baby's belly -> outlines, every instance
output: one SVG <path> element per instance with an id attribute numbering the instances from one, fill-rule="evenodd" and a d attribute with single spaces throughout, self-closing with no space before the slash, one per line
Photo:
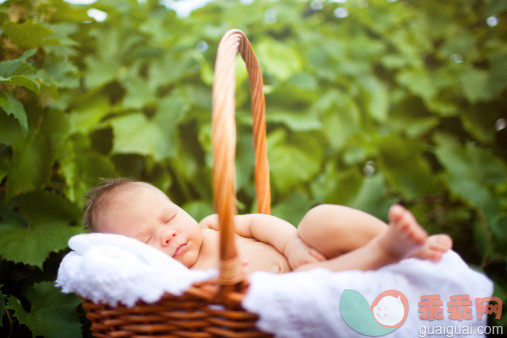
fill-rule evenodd
<path id="1" fill-rule="evenodd" d="M 240 258 L 246 261 L 247 265 L 245 267 L 248 272 L 261 271 L 276 273 L 283 273 L 291 271 L 288 263 L 285 257 L 281 254 L 271 245 L 248 238 L 237 236 L 237 244 Z"/>

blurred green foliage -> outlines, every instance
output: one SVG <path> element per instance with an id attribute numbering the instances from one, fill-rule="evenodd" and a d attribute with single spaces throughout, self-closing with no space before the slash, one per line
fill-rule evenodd
<path id="1" fill-rule="evenodd" d="M 264 73 L 267 108 L 268 138 L 274 214 L 297 224 L 303 213 L 318 203 L 339 203 L 362 209 L 385 220 L 389 205 L 403 202 L 431 233 L 444 232 L 452 234 L 456 249 L 469 264 L 483 270 L 495 283 L 495 294 L 506 301 L 507 189 L 507 2 L 500 0 L 399 1 L 373 0 L 326 1 L 215 1 L 183 18 L 154 0 L 100 0 L 88 6 L 69 5 L 61 0 L 11 0 L 1 4 L 0 130 L 0 335 L 78 336 L 84 322 L 75 296 L 63 296 L 51 285 L 70 236 L 83 231 L 79 225 L 85 191 L 97 184 L 100 177 L 128 176 L 154 183 L 198 219 L 212 212 L 210 136 L 211 89 L 214 60 L 219 39 L 229 28 L 241 28 L 252 42 Z M 238 62 L 237 117 L 237 183 L 240 213 L 255 211 L 249 89 L 243 64 Z M 90 7 L 108 14 L 106 20 L 98 22 L 88 16 Z M 506 324 L 505 310 L 500 325 Z"/>

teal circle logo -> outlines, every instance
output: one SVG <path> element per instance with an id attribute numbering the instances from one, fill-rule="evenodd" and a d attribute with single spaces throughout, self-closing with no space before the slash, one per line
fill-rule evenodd
<path id="1" fill-rule="evenodd" d="M 340 312 L 344 320 L 348 326 L 359 333 L 369 336 L 381 336 L 392 332 L 399 328 L 405 322 L 408 312 L 408 301 L 405 295 L 397 290 L 387 290 L 379 294 L 370 306 L 362 294 L 354 290 L 346 289 L 342 294 L 340 301 Z"/>

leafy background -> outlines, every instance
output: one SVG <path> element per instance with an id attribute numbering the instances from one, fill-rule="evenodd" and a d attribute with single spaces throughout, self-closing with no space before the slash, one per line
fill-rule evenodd
<path id="1" fill-rule="evenodd" d="M 454 238 L 456 251 L 474 268 L 484 271 L 495 283 L 495 295 L 507 300 L 506 250 L 507 240 L 507 14 L 507 2 L 499 0 L 398 1 L 374 0 L 324 1 L 213 1 L 184 19 L 158 1 L 99 0 L 90 5 L 71 5 L 61 0 L 11 0 L 1 4 L 0 126 L 0 336 L 75 337 L 89 334 L 78 297 L 61 294 L 53 285 L 59 263 L 66 251 L 68 237 L 81 232 L 80 220 L 84 193 L 102 177 L 127 176 L 149 181 L 167 193 L 198 219 L 212 212 L 210 156 L 210 98 L 214 60 L 219 39 L 230 28 L 243 29 L 251 41 L 263 68 L 267 106 L 268 136 L 274 214 L 296 224 L 307 210 L 318 203 L 338 203 L 365 210 L 385 220 L 390 204 L 406 204 L 430 233 L 447 232 Z M 254 211 L 253 157 L 247 74 L 238 61 L 237 117 L 238 123 L 238 193 L 241 213 Z M 99 23 L 88 15 L 90 9 L 103 11 L 108 17 Z M 492 323 L 506 326 L 505 310 L 501 320 Z"/>

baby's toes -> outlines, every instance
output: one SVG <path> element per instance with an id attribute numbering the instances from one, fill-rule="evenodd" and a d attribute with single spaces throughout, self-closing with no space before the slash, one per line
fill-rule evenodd
<path id="1" fill-rule="evenodd" d="M 440 244 L 444 249 L 446 251 L 450 250 L 452 247 L 453 242 L 450 236 L 443 234 L 439 235 L 436 235 L 436 242 Z"/>
<path id="2" fill-rule="evenodd" d="M 389 219 L 390 223 L 397 223 L 401 222 L 402 219 L 404 214 L 404 208 L 400 205 L 396 204 L 392 206 L 391 206 L 389 210 Z"/>
<path id="3" fill-rule="evenodd" d="M 437 235 L 433 235 L 428 238 L 429 245 L 430 249 L 439 251 L 444 252 L 448 251 L 452 246 L 452 240 L 449 236 L 441 234 Z"/>
<path id="4" fill-rule="evenodd" d="M 428 259 L 434 262 L 437 262 L 441 260 L 443 252 L 438 250 L 433 250 L 429 253 L 428 258 Z"/>

